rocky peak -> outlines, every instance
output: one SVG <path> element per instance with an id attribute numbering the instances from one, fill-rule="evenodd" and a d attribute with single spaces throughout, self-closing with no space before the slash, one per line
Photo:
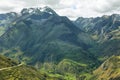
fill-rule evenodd
<path id="1" fill-rule="evenodd" d="M 31 14 L 35 14 L 48 13 L 52 15 L 57 15 L 56 12 L 47 6 L 42 8 L 41 7 L 39 8 L 24 8 L 21 12 L 22 15 Z"/>

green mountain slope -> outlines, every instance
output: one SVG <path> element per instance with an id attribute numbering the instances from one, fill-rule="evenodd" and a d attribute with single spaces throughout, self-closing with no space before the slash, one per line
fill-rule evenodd
<path id="1" fill-rule="evenodd" d="M 71 60 L 65 59 L 61 61 L 57 66 L 58 70 L 62 73 L 62 72 L 65 73 L 74 73 L 78 74 L 82 72 L 84 70 L 86 70 L 84 69 L 88 66 L 85 64 L 81 64 Z"/>
<path id="2" fill-rule="evenodd" d="M 61 61 L 57 64 L 56 65 L 52 63 L 44 63 L 44 64 L 40 70 L 41 72 L 45 73 L 49 76 L 52 77 L 52 76 L 56 77 L 54 76 L 59 76 L 60 77 L 61 75 L 61 79 L 63 76 L 63 79 L 68 80 L 76 80 L 81 79 L 81 75 L 84 74 L 90 74 L 91 71 L 88 69 L 88 65 L 77 62 L 69 59 L 65 59 Z"/>

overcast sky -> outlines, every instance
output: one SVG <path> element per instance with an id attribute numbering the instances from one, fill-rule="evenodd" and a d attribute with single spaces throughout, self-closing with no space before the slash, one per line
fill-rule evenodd
<path id="1" fill-rule="evenodd" d="M 11 11 L 17 11 L 17 12 L 21 10 L 22 8 L 27 7 L 39 7 L 48 6 L 55 10 L 58 14 L 63 16 L 67 16 L 72 19 L 74 19 L 78 17 L 94 17 L 104 15 L 116 13 L 118 13 L 119 15 L 120 11 L 120 0 L 0 0 L 0 13 L 3 13 Z"/>

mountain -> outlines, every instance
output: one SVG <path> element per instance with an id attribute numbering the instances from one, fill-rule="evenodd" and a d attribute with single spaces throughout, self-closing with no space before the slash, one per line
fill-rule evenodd
<path id="1" fill-rule="evenodd" d="M 101 17 L 91 18 L 85 18 L 79 17 L 75 22 L 74 20 L 74 24 L 75 24 L 81 29 L 87 32 L 92 34 L 93 38 L 98 40 L 99 42 L 103 42 L 110 39 L 118 39 L 119 37 L 119 33 L 116 31 L 119 30 L 120 22 L 120 15 L 118 14 L 114 14 L 109 16 L 107 15 L 105 15 Z M 115 33 L 115 35 L 112 34 Z"/>
<path id="2" fill-rule="evenodd" d="M 40 65 L 41 63 L 48 62 L 53 62 L 57 63 L 62 60 L 65 59 L 69 59 L 77 61 L 83 63 L 87 64 L 92 62 L 94 61 L 98 62 L 97 58 L 95 58 L 93 54 L 91 54 L 86 50 L 90 47 L 91 47 L 94 42 L 90 36 L 85 32 L 76 27 L 68 18 L 64 16 L 60 16 L 54 11 L 50 8 L 48 7 L 44 7 L 46 8 L 30 8 L 26 9 L 26 8 L 22 10 L 20 15 L 8 25 L 12 26 L 0 37 L 0 50 L 1 54 L 24 62 L 31 65 Z"/>

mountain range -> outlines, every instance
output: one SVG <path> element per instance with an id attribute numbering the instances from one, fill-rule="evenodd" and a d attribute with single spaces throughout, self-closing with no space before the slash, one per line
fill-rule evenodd
<path id="1" fill-rule="evenodd" d="M 114 14 L 109 16 L 105 15 L 101 17 L 93 18 L 83 18 L 81 17 L 77 19 L 77 20 L 73 22 L 77 27 L 90 34 L 95 41 L 97 42 L 97 47 L 96 45 L 94 49 L 97 49 L 98 50 L 96 54 L 99 56 L 112 56 L 113 54 L 115 55 L 119 55 L 120 50 L 119 52 L 120 45 L 119 47 L 120 36 L 119 29 L 120 31 L 119 25 L 120 27 L 120 15 L 118 14 Z M 114 46 L 116 47 L 113 47 Z"/>
<path id="2" fill-rule="evenodd" d="M 20 80 L 30 80 L 28 79 L 35 80 L 103 80 L 119 80 L 119 75 L 120 71 L 119 70 L 119 66 L 114 67 L 116 66 L 112 65 L 115 63 L 115 65 L 119 65 L 120 43 L 120 15 L 118 14 L 114 14 L 109 16 L 105 15 L 101 17 L 91 18 L 86 18 L 80 17 L 74 21 L 72 21 L 68 18 L 66 16 L 62 16 L 58 15 L 55 11 L 48 7 L 43 7 L 45 8 L 24 8 L 20 13 L 12 12 L 4 14 L 0 14 L 0 54 L 5 56 L 1 56 L 0 59 L 1 60 L 0 73 L 2 75 L 1 79 L 4 80 L 13 80 L 15 79 L 14 74 L 9 74 L 13 76 L 14 77 L 10 77 L 7 73 L 8 72 L 16 72 L 16 75 L 21 75 L 21 77 L 16 77 Z M 24 69 L 26 73 L 23 75 L 24 71 L 18 71 Z M 107 65 L 107 69 L 105 71 L 104 69 Z M 29 76 L 28 77 L 23 76 L 25 75 Z M 27 73 L 32 72 L 29 74 Z M 99 73 L 100 71 L 100 74 L 96 74 Z M 110 73 L 110 75 L 107 74 Z M 8 57 L 10 58 L 5 58 Z M 117 63 L 114 62 L 116 61 Z"/>

